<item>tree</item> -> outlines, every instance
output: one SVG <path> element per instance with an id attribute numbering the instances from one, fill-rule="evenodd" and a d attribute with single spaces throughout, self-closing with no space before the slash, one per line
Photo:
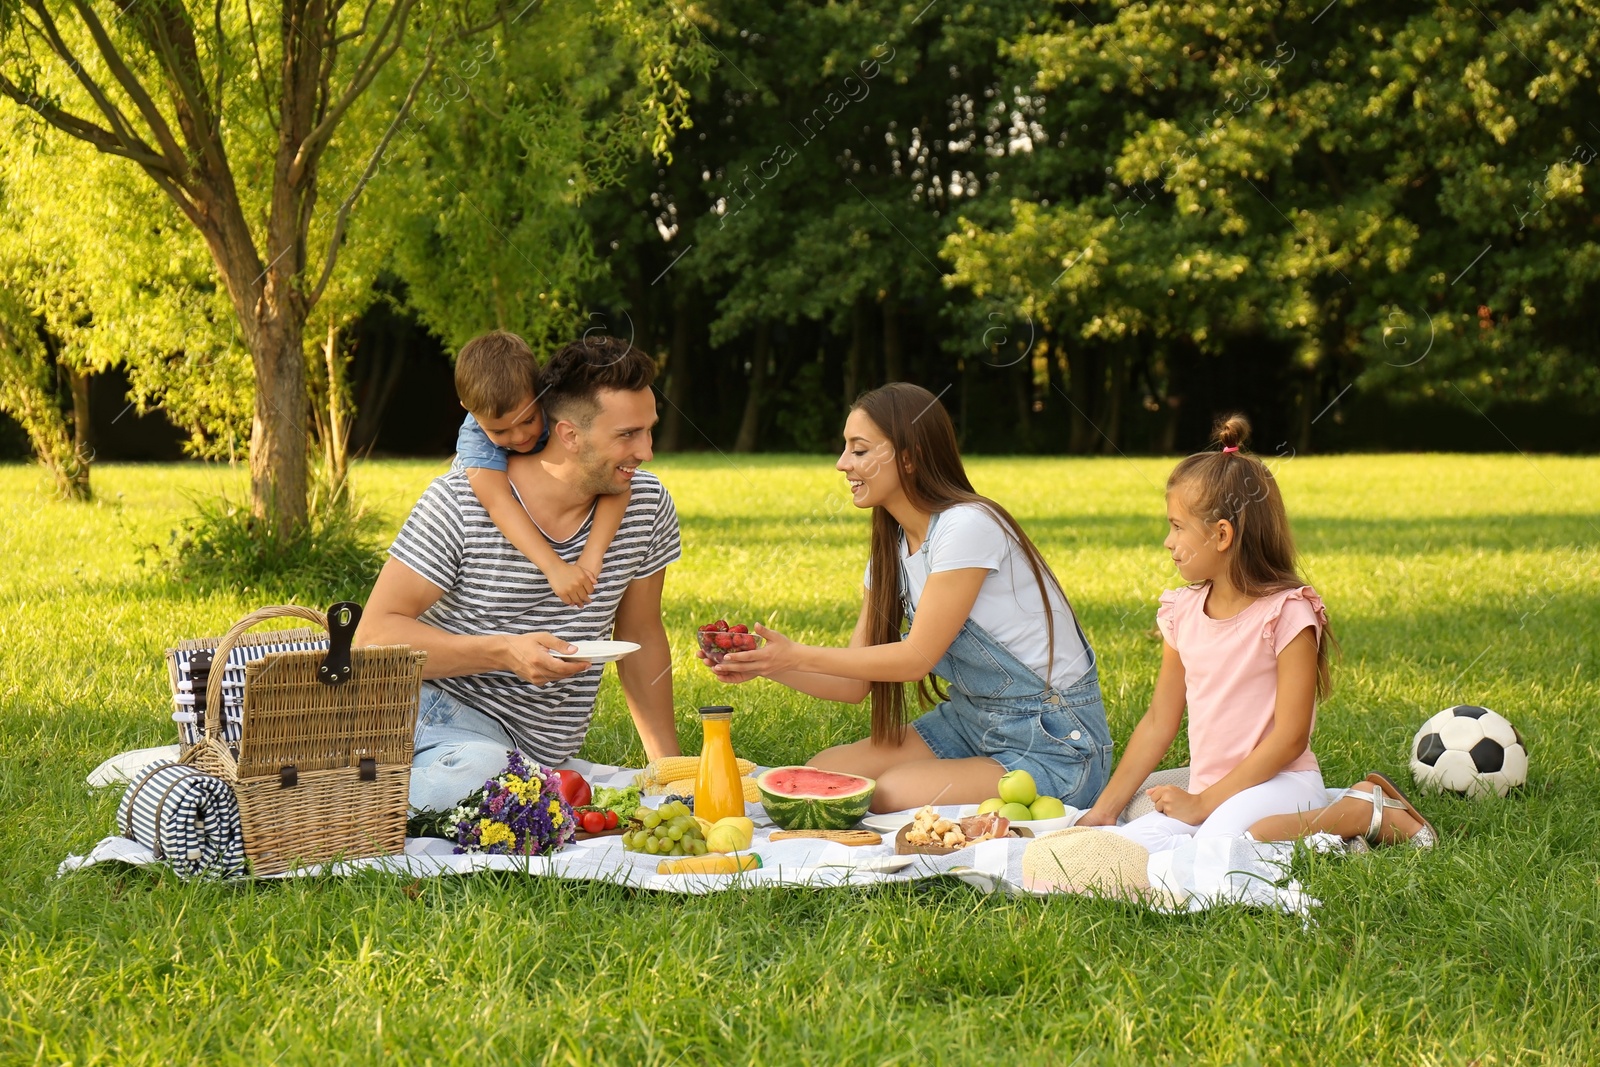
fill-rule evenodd
<path id="1" fill-rule="evenodd" d="M 677 139 L 671 164 L 636 168 L 626 186 L 591 207 L 609 274 L 589 288 L 599 302 L 626 309 L 639 330 L 666 353 L 662 449 L 687 443 L 687 428 L 740 449 L 779 439 L 807 448 L 830 444 L 843 406 L 860 390 L 894 376 L 949 382 L 960 359 L 980 352 L 983 330 L 953 316 L 966 297 L 944 289 L 935 254 L 956 206 L 995 182 L 1033 148 L 1024 102 L 1013 91 L 1028 81 L 997 53 L 1000 39 L 1023 32 L 1036 2 L 970 6 L 956 12 L 895 3 L 773 4 L 728 0 L 684 9 L 717 51 L 719 62 L 704 83 L 693 84 L 692 133 Z"/>
<path id="2" fill-rule="evenodd" d="M 1037 83 L 1058 149 L 1028 188 L 1005 189 L 1006 204 L 977 205 L 944 246 L 955 284 L 1037 318 L 1070 343 L 1077 364 L 1124 366 L 1094 389 L 1110 388 L 1113 414 L 1131 377 L 1125 361 L 1144 359 L 1175 401 L 1188 365 L 1247 335 L 1284 345 L 1299 404 L 1298 448 L 1309 444 L 1311 424 L 1353 383 L 1412 396 L 1440 393 L 1485 402 L 1499 396 L 1600 395 L 1589 308 L 1600 293 L 1600 247 L 1593 238 L 1594 199 L 1580 180 L 1600 138 L 1594 71 L 1583 59 L 1600 49 L 1600 19 L 1575 17 L 1555 3 L 1416 8 L 1374 4 L 1338 5 L 1289 1 L 1244 8 L 1104 3 L 1067 12 L 1011 49 L 1040 68 Z"/>
<path id="3" fill-rule="evenodd" d="M 686 79 L 700 76 L 715 56 L 673 6 L 646 0 L 581 0 L 540 11 L 540 38 L 499 30 L 459 47 L 441 60 L 441 76 L 416 107 L 385 156 L 375 213 L 390 224 L 384 241 L 394 247 L 393 270 L 405 284 L 405 303 L 452 351 L 489 327 L 518 331 L 534 345 L 570 340 L 574 332 L 603 325 L 589 316 L 583 288 L 603 271 L 583 204 L 624 180 L 638 159 L 669 160 L 674 133 L 688 123 Z"/>
<path id="4" fill-rule="evenodd" d="M 58 404 L 45 349 L 37 333 L 37 324 L 22 300 L 0 284 L 0 409 L 15 418 L 27 435 L 39 461 L 51 474 L 59 494 L 66 499 L 87 499 L 89 495 L 88 461 L 69 433 Z"/>
<path id="5" fill-rule="evenodd" d="M 346 4 L 343 0 L 285 0 L 257 18 L 252 6 L 205 5 L 174 0 L 136 0 L 118 5 L 108 20 L 85 0 L 7 0 L 0 8 L 0 91 L 54 129 L 135 164 L 167 196 L 204 241 L 251 359 L 254 393 L 250 462 L 253 511 L 290 530 L 305 523 L 307 487 L 305 325 L 333 275 L 352 210 L 436 61 L 441 44 L 506 19 L 503 7 L 465 14 L 422 7 L 422 0 Z M 404 51 L 413 61 L 404 94 L 364 125 L 350 122 L 390 63 Z M 350 182 L 325 203 L 322 178 L 331 152 L 341 157 Z"/>
<path id="6" fill-rule="evenodd" d="M 132 402 L 143 410 L 161 406 L 172 422 L 188 431 L 187 450 L 199 456 L 235 455 L 248 432 L 250 395 L 248 358 L 234 340 L 231 309 L 216 289 L 209 254 L 168 199 L 130 168 L 76 139 L 35 137 L 19 113 L 0 126 L 0 182 L 9 207 L 0 218 L 0 285 L 8 289 L 18 310 L 48 339 L 53 366 L 71 383 L 74 404 L 72 496 L 87 497 L 92 449 L 86 399 L 88 377 L 114 366 L 124 367 L 132 382 Z M 61 446 L 36 437 L 35 449 L 48 467 Z"/>

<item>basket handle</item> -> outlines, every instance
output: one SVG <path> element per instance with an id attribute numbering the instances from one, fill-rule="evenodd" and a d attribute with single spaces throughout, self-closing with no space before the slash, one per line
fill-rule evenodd
<path id="1" fill-rule="evenodd" d="M 312 608 L 295 605 L 279 605 L 260 608 L 241 619 L 221 639 L 214 653 L 213 665 L 207 685 L 206 705 L 208 710 L 216 709 L 205 717 L 205 735 L 207 739 L 219 739 L 224 719 L 222 689 L 228 656 L 244 633 L 254 626 L 274 618 L 293 617 L 313 622 L 326 629 L 328 622 L 325 614 Z"/>

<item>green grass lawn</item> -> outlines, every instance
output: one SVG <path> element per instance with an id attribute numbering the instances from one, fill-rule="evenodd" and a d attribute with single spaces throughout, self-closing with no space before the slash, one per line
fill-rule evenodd
<path id="1" fill-rule="evenodd" d="M 187 884 L 153 870 L 96 869 L 57 881 L 56 863 L 111 832 L 117 794 L 86 792 L 83 776 L 107 754 L 173 740 L 162 650 L 178 638 L 216 634 L 273 593 L 185 589 L 140 565 L 141 545 L 162 544 L 195 497 L 242 489 L 238 472 L 190 465 L 97 467 L 94 505 L 55 504 L 32 467 L 0 467 L 0 1014 L 0 1061 L 8 1063 L 330 1062 L 651 1064 L 752 1063 L 1590 1064 L 1600 1058 L 1600 656 L 1600 460 L 1510 456 L 1297 457 L 1277 467 L 1311 580 L 1323 594 L 1344 651 L 1313 742 L 1331 785 L 1379 768 L 1406 782 L 1407 742 L 1424 717 L 1453 702 L 1483 703 L 1507 713 L 1532 743 L 1529 788 L 1505 802 L 1423 801 L 1444 839 L 1434 852 L 1306 859 L 1302 879 L 1323 904 L 1311 920 L 1226 908 L 1198 916 L 1164 917 L 1110 902 L 992 898 L 951 880 L 865 890 L 772 890 L 698 898 L 496 875 L 418 883 L 383 875 L 237 885 Z M 824 705 L 761 681 L 729 691 L 691 659 L 693 626 L 715 617 L 767 621 L 798 638 L 842 643 L 855 617 L 867 532 L 826 458 L 694 456 L 654 464 L 679 504 L 686 554 L 667 576 L 666 621 L 675 646 L 680 733 L 692 752 L 697 705 L 732 701 L 739 752 L 767 764 L 793 762 L 866 731 L 867 709 Z M 976 485 L 1014 510 L 1057 570 L 1097 651 L 1115 738 L 1124 742 L 1150 694 L 1161 649 L 1152 627 L 1157 595 L 1176 581 L 1162 548 L 1164 460 L 982 459 L 970 463 Z M 440 463 L 378 462 L 357 467 L 358 491 L 394 528 Z M 584 758 L 637 765 L 643 754 L 609 675 Z"/>

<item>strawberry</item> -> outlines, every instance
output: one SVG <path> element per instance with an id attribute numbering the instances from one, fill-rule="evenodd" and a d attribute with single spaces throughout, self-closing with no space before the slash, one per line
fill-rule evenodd
<path id="1" fill-rule="evenodd" d="M 730 650 L 734 648 L 732 636 L 724 633 L 718 633 L 714 639 L 716 647 L 723 650 Z"/>
<path id="2" fill-rule="evenodd" d="M 725 620 L 720 619 L 712 624 L 714 629 L 719 632 L 729 632 L 730 628 Z"/>
<path id="3" fill-rule="evenodd" d="M 747 626 L 743 624 L 736 624 L 729 627 L 729 631 L 733 633 L 746 634 L 750 632 Z"/>

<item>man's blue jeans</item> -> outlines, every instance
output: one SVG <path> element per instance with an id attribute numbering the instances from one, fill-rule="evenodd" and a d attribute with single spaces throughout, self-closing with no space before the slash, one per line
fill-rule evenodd
<path id="1" fill-rule="evenodd" d="M 516 746 L 506 729 L 495 719 L 469 707 L 432 685 L 422 684 L 409 793 L 410 806 L 416 810 L 447 811 L 506 768 L 508 752 Z"/>

